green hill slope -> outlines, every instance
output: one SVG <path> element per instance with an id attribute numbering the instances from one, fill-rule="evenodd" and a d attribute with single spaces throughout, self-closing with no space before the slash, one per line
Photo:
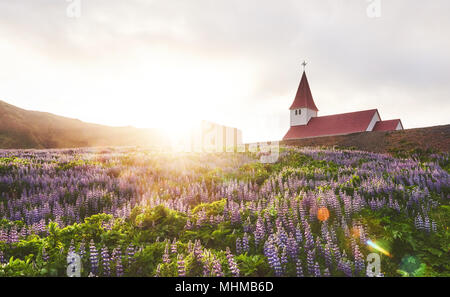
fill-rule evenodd
<path id="1" fill-rule="evenodd" d="M 67 118 L 43 112 L 29 111 L 17 107 L 0 100 L 0 148 L 57 148 L 80 147 L 105 146 L 146 146 L 163 145 L 167 143 L 163 136 L 153 129 L 140 129 L 132 127 L 112 127 L 82 122 L 81 120 Z"/>

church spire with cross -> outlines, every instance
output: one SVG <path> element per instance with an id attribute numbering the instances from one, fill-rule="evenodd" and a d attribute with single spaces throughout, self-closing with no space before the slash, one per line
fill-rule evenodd
<path id="1" fill-rule="evenodd" d="M 318 109 L 315 104 L 312 95 L 306 74 L 305 69 L 307 64 L 305 60 L 301 65 L 303 66 L 303 72 L 301 80 L 294 100 L 290 108 L 291 126 L 302 125 L 306 125 L 312 117 L 317 117 Z"/>
<path id="2" fill-rule="evenodd" d="M 303 72 L 301 80 L 294 100 L 290 108 L 289 107 L 290 110 L 303 108 L 307 108 L 317 112 L 318 110 L 313 99 L 311 91 L 309 85 L 305 70 L 307 63 L 305 60 L 301 65 L 303 66 Z"/>

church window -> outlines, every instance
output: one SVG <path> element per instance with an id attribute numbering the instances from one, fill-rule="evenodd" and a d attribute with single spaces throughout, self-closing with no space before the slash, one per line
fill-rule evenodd
<path id="1" fill-rule="evenodd" d="M 295 115 L 297 115 L 297 110 L 295 110 Z"/>
<path id="2" fill-rule="evenodd" d="M 301 110 L 298 110 L 298 114 L 300 115 L 301 114 Z"/>

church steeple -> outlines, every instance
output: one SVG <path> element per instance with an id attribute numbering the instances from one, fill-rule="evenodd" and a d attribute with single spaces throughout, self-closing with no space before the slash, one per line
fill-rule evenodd
<path id="1" fill-rule="evenodd" d="M 318 109 L 315 104 L 312 95 L 309 85 L 305 70 L 303 72 L 301 80 L 294 100 L 290 108 L 290 120 L 291 126 L 307 125 L 309 121 L 312 117 L 317 117 Z M 305 68 L 307 62 L 303 62 L 303 67 Z"/>
<path id="2" fill-rule="evenodd" d="M 302 108 L 308 108 L 315 111 L 319 111 L 315 104 L 312 95 L 308 81 L 305 70 L 303 73 L 297 92 L 294 100 L 290 108 L 289 107 L 290 110 Z"/>

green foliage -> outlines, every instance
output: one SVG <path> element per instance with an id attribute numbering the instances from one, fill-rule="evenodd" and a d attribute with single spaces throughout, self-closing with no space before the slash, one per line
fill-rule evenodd
<path id="1" fill-rule="evenodd" d="M 186 276 L 191 277 L 199 276 L 203 275 L 203 264 L 191 253 L 185 258 Z"/>
<path id="2" fill-rule="evenodd" d="M 136 260 L 129 272 L 130 276 L 136 275 L 143 276 L 155 276 L 157 265 L 161 262 L 162 256 L 164 252 L 165 244 L 164 242 L 157 242 L 150 244 L 146 245 L 144 249 L 140 252 L 136 254 L 135 258 Z M 166 271 L 168 267 L 164 267 L 164 271 Z M 175 257 L 172 261 L 176 261 Z M 169 276 L 174 276 L 172 275 L 166 275 Z"/>
<path id="3" fill-rule="evenodd" d="M 80 159 L 76 159 L 68 162 L 64 162 L 58 163 L 58 165 L 56 168 L 56 170 L 60 171 L 64 171 L 78 167 L 82 167 L 87 165 L 96 166 L 100 166 L 103 164 L 98 162 L 93 161 Z"/>
<path id="4" fill-rule="evenodd" d="M 32 258 L 27 256 L 25 260 L 17 259 L 13 258 L 15 257 L 11 257 L 9 261 L 6 265 L 0 266 L 0 276 L 3 277 L 7 276 L 10 277 L 39 276 L 38 271 L 35 270 L 33 266 Z"/>
<path id="5" fill-rule="evenodd" d="M 383 241 L 392 255 L 392 259 L 383 262 L 383 266 L 389 275 L 418 276 L 450 276 L 450 233 L 448 229 L 442 229 L 429 234 L 425 232 L 415 229 L 413 219 L 403 214 L 399 214 L 391 210 L 390 211 L 384 210 L 373 212 L 366 210 L 360 213 L 360 219 L 368 225 L 370 232 L 378 239 Z M 447 226 L 450 219 L 450 213 L 447 205 L 443 205 L 431 212 L 432 218 L 439 222 L 439 226 Z M 401 269 L 402 261 L 404 262 L 404 255 L 411 255 L 417 261 L 422 261 L 419 265 L 420 270 L 416 272 L 409 270 Z"/>
<path id="6" fill-rule="evenodd" d="M 272 171 L 273 167 L 268 164 L 264 164 L 259 162 L 255 162 L 253 163 L 249 163 L 244 165 L 239 168 L 239 179 L 242 180 L 253 180 L 259 185 L 263 184 L 265 180 L 269 177 Z"/>
<path id="7" fill-rule="evenodd" d="M 199 212 L 200 211 L 205 211 L 207 216 L 207 217 L 221 215 L 223 212 L 224 208 L 226 204 L 226 199 L 221 200 L 209 203 L 202 203 L 197 205 L 192 211 L 193 215 Z"/>
<path id="8" fill-rule="evenodd" d="M 264 256 L 260 255 L 256 255 L 250 256 L 246 254 L 242 254 L 235 257 L 238 265 L 240 269 L 240 275 L 247 277 L 263 277 L 272 276 L 273 272 L 269 266 L 267 260 Z"/>
<path id="9" fill-rule="evenodd" d="M 157 237 L 166 238 L 173 238 L 178 237 L 181 232 L 183 231 L 186 224 L 187 218 L 185 214 L 169 209 L 161 205 L 159 205 L 153 208 L 148 207 L 142 210 L 139 208 L 134 209 L 130 218 L 131 223 L 136 227 L 136 230 L 149 230 L 151 233 L 148 239 L 156 239 Z"/>

